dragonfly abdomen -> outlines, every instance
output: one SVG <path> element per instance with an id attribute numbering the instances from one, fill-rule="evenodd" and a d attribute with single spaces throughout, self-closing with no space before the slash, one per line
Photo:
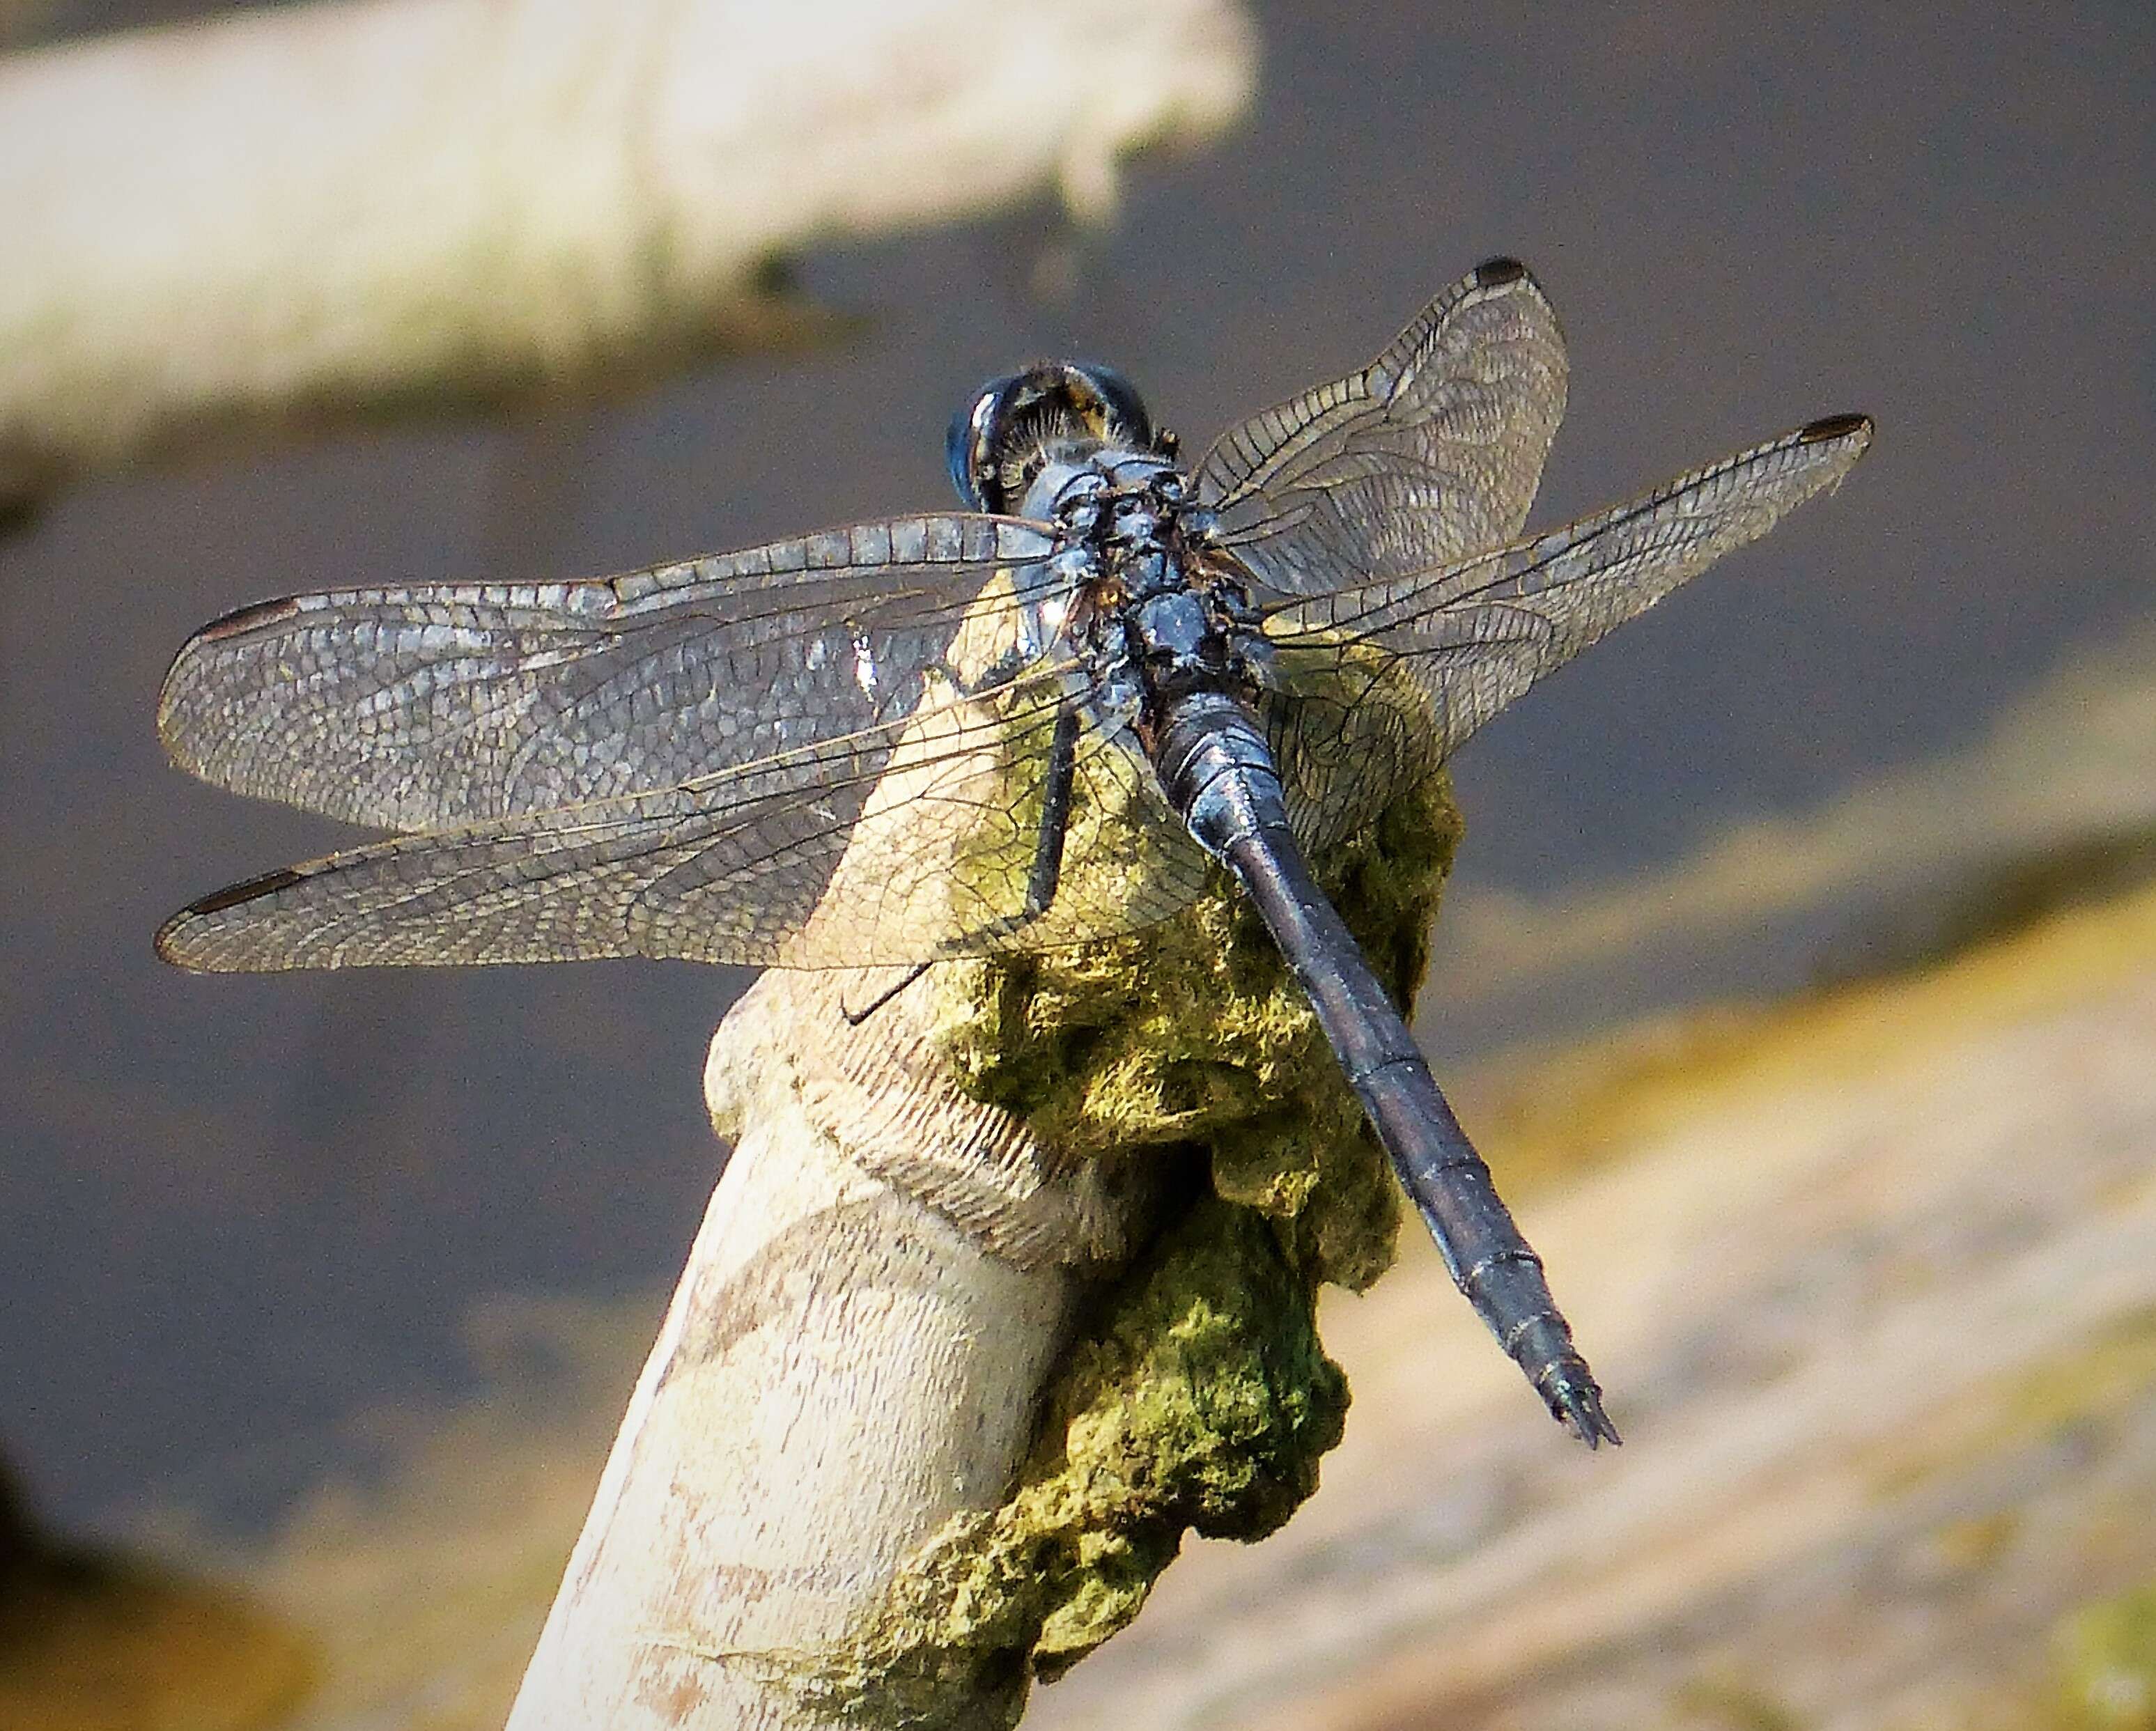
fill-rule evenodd
<path id="1" fill-rule="evenodd" d="M 1291 830 L 1277 772 L 1258 722 L 1225 692 L 1200 691 L 1169 702 L 1158 724 L 1155 762 L 1167 792 L 1195 838 L 1235 875 L 1294 973 L 1366 1116 L 1462 1292 L 1556 1416 L 1589 1445 L 1620 1440 L 1601 1406 L 1599 1389 L 1548 1289 L 1539 1261 L 1520 1233 L 1484 1163 L 1450 1109 L 1404 1022 L 1310 871 Z"/>

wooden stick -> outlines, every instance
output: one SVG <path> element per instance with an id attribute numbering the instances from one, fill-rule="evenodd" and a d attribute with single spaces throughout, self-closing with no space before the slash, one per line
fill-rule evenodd
<path id="1" fill-rule="evenodd" d="M 815 1687 L 818 1670 L 877 1613 L 903 1561 L 954 1516 L 998 1505 L 1031 1441 L 1041 1391 L 1065 1333 L 1080 1273 L 1122 1251 L 1130 1223 L 1089 1165 L 1065 1174 L 1013 1117 L 959 1096 L 929 1054 L 914 991 L 855 1029 L 839 1013 L 844 994 L 871 995 L 855 977 L 767 973 L 726 1018 L 712 1044 L 706 1089 L 715 1122 L 737 1142 L 643 1374 L 509 1723 L 512 1731 L 749 1726 L 788 1731 L 860 1725 L 860 1708 Z"/>

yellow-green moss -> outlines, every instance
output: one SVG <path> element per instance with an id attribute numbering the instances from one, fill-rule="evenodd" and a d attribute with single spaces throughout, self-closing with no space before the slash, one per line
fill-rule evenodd
<path id="1" fill-rule="evenodd" d="M 1266 1215 L 1282 1231 L 1291 1261 L 1318 1278 L 1361 1289 L 1390 1264 L 1399 1194 L 1307 1004 L 1256 916 L 1224 881 L 1184 914 L 1134 938 L 944 968 L 944 1045 L 976 1097 L 1016 1112 L 1050 1145 L 1075 1158 L 1124 1157 L 1143 1149 L 1202 1152 L 1218 1194 Z M 1401 1004 L 1411 1002 L 1427 961 L 1429 929 L 1460 825 L 1442 778 L 1404 794 L 1366 832 L 1314 866 L 1375 970 Z"/>
<path id="2" fill-rule="evenodd" d="M 788 1665 L 794 1683 L 877 1725 L 1004 1726 L 1014 1723 L 1032 1677 L 1053 1677 L 1131 1621 L 1187 1533 L 1252 1539 L 1275 1530 L 1317 1487 L 1318 1458 L 1338 1441 L 1348 1398 L 1344 1376 L 1321 1350 L 1313 1319 L 1322 1281 L 1363 1287 L 1390 1263 L 1399 1220 L 1398 1191 L 1300 992 L 1255 915 L 1224 882 L 1185 915 L 1136 939 L 945 969 L 947 1045 L 977 1095 L 1018 1112 L 1052 1145 L 1076 1157 L 1158 1159 L 1168 1174 L 1165 1223 L 1131 1267 L 1099 1295 L 1047 1395 L 1035 1448 L 1003 1507 L 952 1522 L 901 1574 L 881 1615 L 845 1647 Z M 1337 905 L 1398 1003 L 1410 1003 L 1426 962 L 1428 931 L 1460 824 L 1442 780 L 1404 794 L 1363 835 L 1316 864 Z"/>
<path id="3" fill-rule="evenodd" d="M 2058 1703 L 2061 1722 L 2085 1731 L 2156 1731 L 2156 1581 L 2119 1597 L 2082 1607 L 2062 1625 L 2056 1639 L 2059 1666 Z"/>
<path id="4" fill-rule="evenodd" d="M 898 1578 L 880 1615 L 846 1647 L 806 1658 L 786 1681 L 877 1726 L 1005 1727 L 1016 1723 L 1031 1677 L 1053 1678 L 1132 1619 L 1188 1532 L 1252 1540 L 1276 1529 L 1316 1487 L 1317 1458 L 1340 1440 L 1348 1397 L 1344 1378 L 1317 1341 L 1312 1287 L 1291 1267 L 1275 1234 L 1253 1209 L 1203 1197 L 1149 1250 L 1067 1359 L 1049 1395 L 1036 1447 L 1012 1497 L 998 1510 L 954 1518 Z"/>

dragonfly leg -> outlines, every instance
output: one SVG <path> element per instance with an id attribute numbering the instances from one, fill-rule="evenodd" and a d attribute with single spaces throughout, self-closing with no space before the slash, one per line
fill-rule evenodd
<path id="1" fill-rule="evenodd" d="M 1022 911 L 962 937 L 951 946 L 952 954 L 971 953 L 983 938 L 1008 934 L 1040 917 L 1052 904 L 1060 881 L 1070 812 L 1074 794 L 1080 717 L 1076 708 L 1067 704 L 1058 713 L 1043 786 L 1042 808 Z M 897 982 L 860 1010 L 841 1010 L 850 1026 L 860 1025 L 924 975 L 935 964 L 933 961 L 916 963 Z"/>
<path id="2" fill-rule="evenodd" d="M 878 994 L 865 1008 L 856 1010 L 841 1004 L 841 1014 L 850 1027 L 859 1027 L 925 975 L 934 963 L 931 962 L 923 962 L 912 965 L 898 982 Z"/>
<path id="3" fill-rule="evenodd" d="M 1036 920 L 1049 910 L 1059 886 L 1069 818 L 1074 793 L 1080 718 L 1076 707 L 1066 704 L 1058 713 L 1044 784 L 1042 809 L 1036 836 L 1034 857 L 1029 875 L 1024 914 L 1013 926 Z"/>

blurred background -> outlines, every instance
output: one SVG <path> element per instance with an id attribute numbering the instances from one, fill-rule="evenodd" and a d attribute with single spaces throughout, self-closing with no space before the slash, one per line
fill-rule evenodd
<path id="1" fill-rule="evenodd" d="M 192 1719 L 116 1706 L 111 1724 L 495 1723 L 721 1160 L 698 1096 L 704 1045 L 747 976 L 671 963 L 196 979 L 155 962 L 150 934 L 182 901 L 350 834 L 203 788 L 164 765 L 151 716 L 166 660 L 194 626 L 252 599 L 347 583 L 586 576 L 945 500 L 942 429 L 981 379 L 1043 352 L 1115 363 L 1194 448 L 1250 408 L 1367 360 L 1433 290 L 1493 253 L 1531 264 L 1567 326 L 1571 403 L 1532 521 L 1549 525 L 1819 414 L 1869 411 L 1879 441 L 1847 486 L 1534 691 L 1454 766 L 1468 828 L 1419 1029 L 1530 1190 L 1526 1214 L 1632 1443 L 1614 1468 L 1522 1430 L 1418 1244 L 1399 1276 L 1336 1318 L 1359 1404 L 1325 1492 L 1280 1540 L 1179 1562 L 1139 1626 L 1039 1700 L 1040 1723 L 1342 1725 L 2156 1723 L 2156 16 L 2145 7 L 1158 5 L 1042 8 L 990 28 L 974 7 L 682 8 L 675 39 L 629 8 L 328 3 L 197 20 L 195 7 L 14 2 L 0 20 L 0 1460 L 21 1493 L 0 1557 L 151 1556 L 137 1621 L 245 1673 Z M 665 183 L 645 231 L 578 177 L 588 144 Z M 549 35 L 630 41 L 591 95 L 531 71 Z M 0 1718 L 45 1699 L 0 1646 Z M 462 1630 L 395 1620 L 417 1579 Z"/>

